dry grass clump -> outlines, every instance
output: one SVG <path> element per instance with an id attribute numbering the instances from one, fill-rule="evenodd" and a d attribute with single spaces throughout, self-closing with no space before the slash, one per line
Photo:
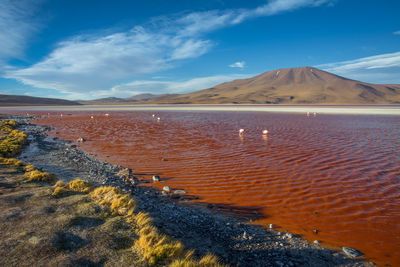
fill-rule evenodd
<path id="1" fill-rule="evenodd" d="M 53 197 L 59 197 L 68 193 L 73 192 L 89 193 L 92 189 L 93 186 L 89 183 L 80 179 L 76 179 L 66 184 L 60 180 L 56 182 L 54 186 L 55 188 L 52 194 Z"/>
<path id="2" fill-rule="evenodd" d="M 62 186 L 59 186 L 61 187 L 56 187 L 51 195 L 54 197 L 59 197 L 66 194 L 70 192 L 70 189 L 69 191 L 66 187 Z"/>
<path id="3" fill-rule="evenodd" d="M 80 179 L 76 179 L 68 183 L 68 188 L 73 191 L 77 192 L 88 193 L 92 190 L 92 185 L 89 183 Z"/>
<path id="4" fill-rule="evenodd" d="M 4 158 L 0 156 L 0 164 L 10 165 L 20 167 L 18 166 L 23 166 L 24 164 L 23 162 L 14 158 Z"/>
<path id="5" fill-rule="evenodd" d="M 0 156 L 7 157 L 9 157 L 19 153 L 22 147 L 25 143 L 27 138 L 27 136 L 25 133 L 18 130 L 14 129 L 17 125 L 18 124 L 14 121 L 8 120 L 0 120 L 0 132 L 2 133 L 3 137 L 0 143 Z"/>
<path id="6" fill-rule="evenodd" d="M 134 222 L 138 227 L 138 228 L 143 229 L 147 226 L 151 226 L 153 220 L 149 215 L 148 213 L 138 212 L 140 213 L 135 214 L 133 218 Z"/>
<path id="7" fill-rule="evenodd" d="M 26 172 L 25 171 L 25 176 L 29 181 L 40 182 L 46 182 L 50 183 L 54 181 L 55 179 L 54 175 L 50 173 L 41 171 L 36 169 L 34 169 L 34 170 Z"/>
<path id="8" fill-rule="evenodd" d="M 183 259 L 179 259 L 172 262 L 169 266 L 170 267 L 222 267 L 226 266 L 219 263 L 219 259 L 214 255 L 212 254 L 208 254 L 203 257 L 198 261 L 194 260 L 192 257 L 192 253 L 190 253 Z"/>
<path id="9" fill-rule="evenodd" d="M 103 186 L 97 188 L 90 193 L 91 197 L 100 204 L 108 207 L 113 214 L 118 215 L 132 215 L 135 207 L 135 203 L 129 194 L 123 194 L 119 188 L 108 186 Z"/>
<path id="10" fill-rule="evenodd" d="M 184 247 L 182 243 L 178 241 L 173 241 L 169 239 L 166 235 L 159 233 L 155 227 L 147 227 L 146 231 L 142 231 L 140 236 L 138 240 L 137 239 L 133 247 L 138 250 L 144 258 L 150 265 L 154 265 L 158 263 L 161 263 L 175 259 L 182 255 Z"/>

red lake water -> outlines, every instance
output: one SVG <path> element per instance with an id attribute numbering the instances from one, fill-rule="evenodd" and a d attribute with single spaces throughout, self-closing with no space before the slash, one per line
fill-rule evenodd
<path id="1" fill-rule="evenodd" d="M 151 179 L 150 173 L 158 173 L 163 181 L 151 185 L 161 188 L 166 185 L 174 189 L 185 189 L 190 196 L 200 197 L 192 202 L 206 205 L 211 203 L 214 210 L 241 215 L 253 220 L 252 223 L 265 226 L 271 223 L 277 226 L 280 231 L 288 231 L 298 234 L 311 241 L 318 240 L 325 246 L 338 249 L 342 246 L 354 247 L 366 254 L 366 258 L 380 265 L 400 266 L 400 116 L 346 115 L 324 115 L 288 114 L 244 112 L 158 112 L 152 118 L 152 112 L 134 111 L 106 112 L 94 111 L 64 113 L 63 117 L 53 111 L 48 118 L 38 119 L 36 123 L 52 126 L 54 130 L 50 133 L 64 139 L 74 141 L 81 136 L 89 141 L 77 145 L 105 161 L 131 168 L 143 178 Z M 245 130 L 243 136 L 238 134 L 241 127 Z M 264 129 L 270 132 L 266 135 L 261 134 Z"/>

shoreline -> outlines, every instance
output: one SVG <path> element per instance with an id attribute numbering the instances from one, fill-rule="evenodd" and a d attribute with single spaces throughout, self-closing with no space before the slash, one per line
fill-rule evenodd
<path id="1" fill-rule="evenodd" d="M 71 111 L 220 111 L 243 112 L 261 112 L 294 113 L 306 113 L 331 114 L 354 115 L 391 115 L 400 116 L 400 105 L 282 105 L 242 104 L 221 104 L 217 105 L 203 104 L 177 104 L 175 105 L 165 104 L 159 105 L 93 105 L 71 106 L 30 106 L 0 107 L 0 112 L 4 111 L 5 112 L 13 110 L 18 111 Z"/>
<path id="2" fill-rule="evenodd" d="M 214 253 L 227 263 L 240 266 L 373 266 L 373 263 L 366 262 L 363 258 L 357 259 L 348 258 L 344 253 L 324 248 L 317 244 L 311 244 L 302 238 L 289 233 L 270 230 L 257 226 L 246 224 L 238 220 L 219 214 L 215 214 L 203 207 L 191 205 L 190 207 L 162 196 L 161 192 L 150 187 L 138 185 L 133 186 L 125 183 L 117 174 L 123 167 L 113 165 L 99 160 L 85 152 L 78 149 L 74 144 L 46 135 L 46 131 L 50 128 L 28 123 L 30 117 L 24 116 L 10 116 L 20 122 L 19 129 L 28 134 L 28 144 L 18 158 L 46 171 L 53 173 L 61 180 L 68 181 L 78 178 L 100 185 L 111 185 L 119 187 L 132 194 L 136 201 L 139 210 L 149 212 L 154 219 L 155 226 L 168 235 L 181 241 L 189 249 L 194 249 L 198 255 L 203 255 L 209 252 Z"/>

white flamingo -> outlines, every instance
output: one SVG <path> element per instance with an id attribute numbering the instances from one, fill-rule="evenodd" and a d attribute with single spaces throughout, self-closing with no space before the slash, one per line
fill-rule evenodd
<path id="1" fill-rule="evenodd" d="M 159 118 L 158 116 L 157 121 L 160 121 L 160 117 Z"/>
<path id="2" fill-rule="evenodd" d="M 94 117 L 92 116 L 89 118 L 94 119 Z"/>
<path id="3" fill-rule="evenodd" d="M 240 129 L 239 131 L 239 135 L 243 135 L 244 133 L 244 129 Z"/>
<path id="4" fill-rule="evenodd" d="M 106 112 L 105 116 L 109 116 L 108 112 L 107 114 Z"/>
<path id="5" fill-rule="evenodd" d="M 155 114 L 152 114 L 153 119 L 155 116 Z"/>
<path id="6" fill-rule="evenodd" d="M 262 131 L 263 135 L 267 135 L 268 134 L 268 130 L 264 130 Z"/>

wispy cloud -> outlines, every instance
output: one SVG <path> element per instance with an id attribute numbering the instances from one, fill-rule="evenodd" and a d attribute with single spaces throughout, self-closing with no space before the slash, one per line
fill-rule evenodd
<path id="1" fill-rule="evenodd" d="M 315 67 L 317 67 L 333 73 L 357 80 L 359 80 L 374 83 L 400 83 L 400 52 L 396 52 L 394 53 L 384 54 L 361 58 L 353 60 L 320 65 Z"/>
<path id="2" fill-rule="evenodd" d="M 145 26 L 138 26 L 126 32 L 117 32 L 110 34 L 101 34 L 89 36 L 80 35 L 56 44 L 56 49 L 41 61 L 29 67 L 20 69 L 16 68 L 7 71 L 4 77 L 15 79 L 25 84 L 40 88 L 54 89 L 66 93 L 79 93 L 83 90 L 107 92 L 117 84 L 122 80 L 134 80 L 145 74 L 152 74 L 174 67 L 182 60 L 198 57 L 206 53 L 216 44 L 203 36 L 212 31 L 237 24 L 251 18 L 274 15 L 284 12 L 306 7 L 315 7 L 332 1 L 326 0 L 271 0 L 266 4 L 253 9 L 217 10 L 190 13 L 183 16 L 172 18 L 155 19 Z M 18 18 L 13 18 L 16 22 Z M 240 67 L 240 62 L 236 67 Z"/>
<path id="3" fill-rule="evenodd" d="M 70 91 L 93 90 L 102 90 L 112 87 L 119 79 L 134 78 L 144 74 L 153 73 L 170 68 L 175 60 L 197 57 L 207 52 L 211 46 L 211 42 L 194 38 L 188 38 L 146 31 L 143 27 L 136 27 L 130 31 L 98 37 L 86 36 L 78 36 L 70 40 L 59 43 L 58 47 L 44 60 L 28 68 L 8 71 L 5 77 L 16 79 L 26 84 L 41 88 L 47 88 Z"/>
<path id="4" fill-rule="evenodd" d="M 37 3 L 41 1 L 36 1 L 36 5 L 30 0 L 12 1 L 14 0 L 1 0 L 0 5 L 0 65 L 4 65 L 9 59 L 23 57 L 23 53 L 29 38 L 38 30 L 39 26 L 33 19 L 33 16 L 35 12 Z"/>
<path id="5" fill-rule="evenodd" d="M 393 32 L 394 35 L 400 35 L 400 30 L 398 31 Z"/>
<path id="6" fill-rule="evenodd" d="M 209 88 L 218 84 L 236 79 L 248 78 L 254 75 L 250 74 L 232 74 L 230 75 L 219 75 L 195 78 L 187 80 L 179 81 L 142 80 L 139 80 L 114 86 L 110 89 L 104 90 L 96 90 L 84 92 L 65 92 L 65 97 L 72 100 L 81 99 L 93 99 L 111 96 L 120 97 L 129 97 L 135 95 L 144 93 L 163 94 L 186 93 L 203 89 Z"/>
<path id="7" fill-rule="evenodd" d="M 240 62 L 236 62 L 229 65 L 229 67 L 234 68 L 242 68 L 240 69 L 244 68 L 246 63 L 244 62 L 246 61 L 238 61 Z"/>

